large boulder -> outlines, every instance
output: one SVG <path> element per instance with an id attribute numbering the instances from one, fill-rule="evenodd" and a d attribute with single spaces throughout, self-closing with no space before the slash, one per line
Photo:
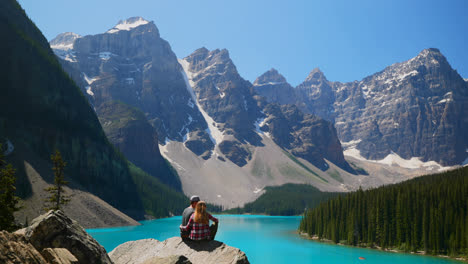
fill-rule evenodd
<path id="1" fill-rule="evenodd" d="M 95 240 L 75 221 L 69 218 L 61 211 L 52 211 L 51 209 L 48 213 L 35 218 L 30 226 L 26 228 L 25 233 L 26 238 L 37 250 L 41 251 L 47 248 L 65 248 L 78 259 L 79 263 L 86 263 L 90 264 L 99 263 L 99 264 L 112 263 L 104 248 Z"/>
<path id="2" fill-rule="evenodd" d="M 218 241 L 204 241 L 200 242 L 186 241 L 178 237 L 173 237 L 161 242 L 154 239 L 146 239 L 135 241 L 130 241 L 119 246 L 109 253 L 110 257 L 115 264 L 138 264 L 147 263 L 148 260 L 156 258 L 167 258 L 173 256 L 186 256 L 190 262 L 194 264 L 248 264 L 249 262 L 245 253 L 238 249 L 227 245 Z"/>
<path id="3" fill-rule="evenodd" d="M 6 231 L 0 231 L 0 263 L 10 264 L 17 263 L 45 264 L 47 263 L 40 253 L 27 241 L 23 235 L 19 234 L 10 233 Z"/>

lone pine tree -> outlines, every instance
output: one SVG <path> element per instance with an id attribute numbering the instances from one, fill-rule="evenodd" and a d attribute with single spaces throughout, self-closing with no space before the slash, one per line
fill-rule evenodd
<path id="1" fill-rule="evenodd" d="M 61 205 L 65 205 L 70 201 L 69 196 L 65 196 L 63 186 L 68 184 L 64 177 L 64 169 L 66 165 L 66 162 L 64 162 L 60 153 L 57 149 L 54 154 L 50 156 L 53 163 L 53 167 L 52 169 L 54 173 L 54 185 L 45 189 L 45 191 L 49 192 L 50 196 L 46 200 L 46 205 L 44 209 L 45 211 L 52 210 L 60 210 Z"/>

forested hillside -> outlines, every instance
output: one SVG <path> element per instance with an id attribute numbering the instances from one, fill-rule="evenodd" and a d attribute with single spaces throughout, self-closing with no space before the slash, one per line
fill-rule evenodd
<path id="1" fill-rule="evenodd" d="M 0 78 L 3 82 L 0 86 L 0 143 L 4 144 L 8 142 L 12 150 L 6 157 L 7 162 L 12 163 L 17 171 L 18 181 L 18 193 L 23 199 L 32 195 L 31 184 L 28 179 L 25 164 L 30 164 L 44 180 L 50 183 L 53 181 L 51 167 L 47 165 L 54 150 L 59 150 L 67 164 L 65 171 L 65 179 L 71 183 L 71 187 L 89 192 L 96 195 L 121 211 L 136 219 L 143 219 L 146 214 L 161 217 L 181 213 L 187 202 L 187 198 L 181 193 L 171 189 L 149 175 L 142 173 L 133 166 L 129 167 L 127 159 L 109 143 L 95 113 L 77 86 L 63 70 L 49 46 L 46 39 L 15 0 L 0 1 L 0 33 L 6 39 L 0 42 Z"/>
<path id="2" fill-rule="evenodd" d="M 335 192 L 323 192 L 313 186 L 304 184 L 284 184 L 286 185 L 265 188 L 266 192 L 253 202 L 247 204 L 242 208 L 235 208 L 224 212 L 227 213 L 248 213 L 257 214 L 280 215 L 289 216 L 303 214 L 305 209 L 315 207 L 319 204 L 340 194 Z"/>
<path id="3" fill-rule="evenodd" d="M 425 176 L 398 184 L 387 186 L 365 191 L 361 190 L 335 198 L 319 205 L 317 208 L 307 211 L 300 225 L 299 230 L 319 238 L 352 245 L 388 248 L 394 248 L 407 251 L 424 251 L 429 254 L 444 254 L 453 256 L 462 255 L 468 255 L 468 166 L 451 171 L 433 175 Z"/>

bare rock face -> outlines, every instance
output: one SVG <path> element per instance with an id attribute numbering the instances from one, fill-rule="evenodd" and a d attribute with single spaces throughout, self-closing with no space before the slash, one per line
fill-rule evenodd
<path id="1" fill-rule="evenodd" d="M 231 247 L 219 241 L 204 241 L 200 242 L 184 241 L 178 237 L 173 237 L 161 242 L 153 239 L 146 239 L 124 243 L 108 254 L 116 264 L 129 264 L 152 263 L 146 261 L 155 260 L 158 258 L 171 258 L 174 256 L 185 256 L 192 264 L 247 264 L 249 262 L 245 253 L 236 248 Z M 161 262 L 164 263 L 185 263 L 183 262 Z"/>
<path id="2" fill-rule="evenodd" d="M 77 258 L 66 249 L 64 248 L 47 248 L 42 251 L 42 255 L 49 263 L 54 264 L 79 264 Z"/>
<path id="3" fill-rule="evenodd" d="M 298 101 L 295 103 L 306 113 L 313 113 L 329 121 L 334 121 L 335 116 L 335 112 L 331 106 L 334 101 L 334 94 L 331 87 L 330 83 L 326 78 L 322 71 L 318 67 L 317 69 L 312 70 L 303 83 L 302 83 L 296 88 Z"/>
<path id="4" fill-rule="evenodd" d="M 182 63 L 187 63 L 186 70 L 189 77 L 189 83 L 200 106 L 214 121 L 214 125 L 223 135 L 223 139 L 220 139 L 220 151 L 231 161 L 241 167 L 248 163 L 251 157 L 250 153 L 246 149 L 245 145 L 249 144 L 256 146 L 262 145 L 261 138 L 255 131 L 255 121 L 262 115 L 254 98 L 255 93 L 250 82 L 247 81 L 240 76 L 234 64 L 230 58 L 228 51 L 218 49 L 210 51 L 205 48 L 200 48 L 184 59 Z M 229 142 L 224 142 L 224 137 L 229 138 Z"/>
<path id="5" fill-rule="evenodd" d="M 276 102 L 282 104 L 295 104 L 297 100 L 294 88 L 286 81 L 285 77 L 280 74 L 277 70 L 272 68 L 257 78 L 253 84 L 255 91 L 260 95 L 266 98 L 267 101 L 272 102 Z"/>
<path id="6" fill-rule="evenodd" d="M 64 68 L 71 73 L 78 71 L 82 75 L 71 74 L 77 83 L 84 83 L 87 95 L 97 108 L 104 102 L 117 100 L 137 108 L 146 114 L 148 119 L 156 129 L 161 139 L 182 140 L 187 130 L 206 129 L 206 124 L 197 108 L 193 104 L 191 96 L 187 90 L 180 65 L 168 42 L 161 38 L 155 24 L 140 17 L 134 17 L 120 22 L 113 28 L 102 34 L 89 35 L 75 39 L 71 49 L 67 50 L 67 56 L 63 56 L 59 47 L 64 46 L 69 42 L 58 42 L 62 35 L 51 41 L 55 53 L 61 58 L 61 62 L 69 66 Z"/>
<path id="7" fill-rule="evenodd" d="M 0 231 L 0 263 L 10 264 L 17 263 L 45 264 L 48 263 L 39 252 L 35 249 L 31 243 L 29 243 L 23 235 L 12 233 L 5 231 Z"/>
<path id="8" fill-rule="evenodd" d="M 425 161 L 435 161 L 444 166 L 461 164 L 467 157 L 468 141 L 468 83 L 450 65 L 439 49 L 425 49 L 415 57 L 407 61 L 394 64 L 360 81 L 344 83 L 328 81 L 319 69 L 314 69 L 304 81 L 294 89 L 297 106 L 306 113 L 312 113 L 334 123 L 341 142 L 354 142 L 361 155 L 366 159 L 379 160 L 385 158 L 388 154 L 395 153 L 406 159 L 418 157 Z M 266 98 L 271 102 L 284 103 L 279 99 L 266 94 Z M 289 88 L 282 88 L 289 92 Z"/>
<path id="9" fill-rule="evenodd" d="M 33 220 L 31 225 L 26 228 L 25 236 L 27 241 L 31 243 L 37 250 L 41 251 L 47 248 L 65 248 L 78 259 L 79 263 L 88 263 L 92 264 L 97 263 L 112 263 L 104 248 L 95 240 L 75 221 L 67 217 L 60 211 L 49 211 L 48 213 L 40 216 Z"/>
<path id="10" fill-rule="evenodd" d="M 64 38 L 63 33 L 50 42 L 55 53 L 59 57 L 63 67 L 80 87 L 90 103 L 94 106 L 105 130 L 107 136 L 112 138 L 112 126 L 105 122 L 127 118 L 127 112 L 116 113 L 111 117 L 106 110 L 112 110 L 109 103 L 119 101 L 142 112 L 144 120 L 138 124 L 134 122 L 126 122 L 130 127 L 120 126 L 125 131 L 119 136 L 120 142 L 112 140 L 113 144 L 128 158 L 148 173 L 159 178 L 163 182 L 181 191 L 180 181 L 176 175 L 171 175 L 164 160 L 160 155 L 158 147 L 159 139 L 164 142 L 168 139 L 178 141 L 185 141 L 187 133 L 204 131 L 207 127 L 206 123 L 187 89 L 181 67 L 168 42 L 161 38 L 155 24 L 140 17 L 134 17 L 120 22 L 113 28 L 101 34 L 72 38 Z M 199 133 L 200 143 L 192 138 L 191 150 L 203 153 L 209 153 L 209 145 L 205 142 L 211 140 L 207 134 Z M 135 125 L 144 125 L 146 133 L 141 132 L 147 138 L 153 132 L 159 136 L 151 138 L 148 144 L 142 138 L 134 140 L 135 134 L 139 128 Z M 147 127 L 145 120 L 153 129 Z"/>
<path id="11" fill-rule="evenodd" d="M 365 158 L 372 159 L 382 159 L 393 151 L 405 159 L 420 157 L 425 161 L 433 160 L 443 165 L 454 165 L 459 164 L 466 159 L 468 143 L 468 86 L 437 49 L 426 49 L 414 58 L 407 61 L 389 66 L 384 70 L 368 77 L 359 82 L 342 84 L 334 82 L 333 87 L 336 99 L 333 105 L 336 112 L 336 125 L 340 138 L 346 142 L 353 140 L 360 141 L 357 147 Z"/>
<path id="12" fill-rule="evenodd" d="M 316 116 L 309 114 L 304 114 L 296 105 L 290 105 L 268 104 L 264 109 L 265 114 L 269 115 L 265 122 L 265 130 L 269 132 L 275 142 L 295 156 L 303 158 L 324 171 L 328 169 L 328 165 L 324 159 L 326 159 L 348 171 L 354 174 L 354 171 L 344 158 L 342 148 L 337 136 L 337 132 L 332 123 Z"/>

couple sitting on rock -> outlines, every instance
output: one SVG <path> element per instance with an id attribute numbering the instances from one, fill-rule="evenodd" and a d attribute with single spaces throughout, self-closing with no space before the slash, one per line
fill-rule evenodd
<path id="1" fill-rule="evenodd" d="M 182 239 L 188 239 L 197 241 L 202 240 L 214 240 L 218 227 L 218 219 L 209 214 L 206 209 L 206 203 L 200 200 L 199 196 L 192 196 L 190 199 L 192 205 L 185 209 L 182 215 L 182 225 L 180 225 L 181 235 Z M 215 223 L 210 227 L 209 224 L 209 220 L 211 220 Z"/>

